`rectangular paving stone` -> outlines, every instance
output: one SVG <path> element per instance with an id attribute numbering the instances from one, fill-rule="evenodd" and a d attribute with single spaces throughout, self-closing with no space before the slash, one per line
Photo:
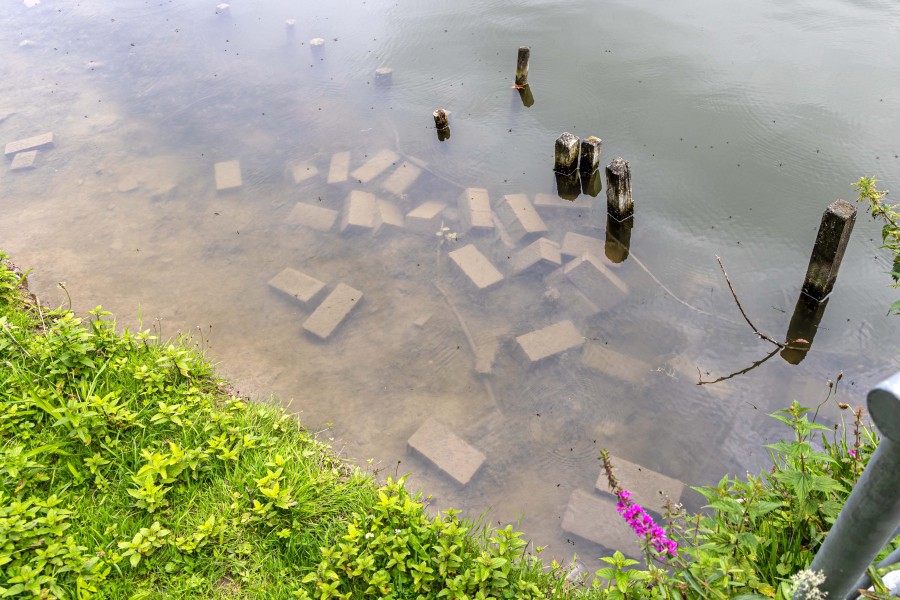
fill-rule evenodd
<path id="1" fill-rule="evenodd" d="M 305 308 L 315 301 L 326 287 L 325 283 L 303 273 L 290 268 L 285 268 L 268 282 L 271 287 L 299 301 Z"/>
<path id="2" fill-rule="evenodd" d="M 294 184 L 298 184 L 311 178 L 318 174 L 318 170 L 315 166 L 305 163 L 303 164 L 296 164 L 290 167 L 291 176 Z"/>
<path id="3" fill-rule="evenodd" d="M 485 461 L 485 455 L 433 418 L 429 418 L 408 440 L 409 447 L 416 451 L 445 473 L 462 485 L 466 485 L 480 468 Z"/>
<path id="4" fill-rule="evenodd" d="M 354 308 L 359 304 L 363 297 L 363 293 L 341 282 L 319 305 L 303 324 L 304 329 L 321 339 L 327 339 L 347 317 Z"/>
<path id="5" fill-rule="evenodd" d="M 375 231 L 381 226 L 381 219 L 378 207 L 378 200 L 374 194 L 358 190 L 352 190 L 345 200 L 344 207 L 341 218 L 340 231 L 344 232 L 367 231 Z"/>
<path id="6" fill-rule="evenodd" d="M 472 243 L 459 249 L 449 252 L 450 258 L 479 289 L 485 289 L 501 281 L 504 277 L 494 266 Z"/>
<path id="7" fill-rule="evenodd" d="M 319 231 L 328 231 L 332 230 L 339 214 L 338 211 L 315 205 L 303 203 L 297 203 L 285 221 L 290 224 L 301 225 Z"/>
<path id="8" fill-rule="evenodd" d="M 407 161 L 403 161 L 397 168 L 382 184 L 383 189 L 395 195 L 400 196 L 406 193 L 407 189 L 411 186 L 422 173 L 422 169 Z"/>
<path id="9" fill-rule="evenodd" d="M 34 168 L 35 161 L 38 154 L 38 150 L 32 150 L 30 151 L 25 151 L 16 153 L 13 158 L 10 168 L 13 171 L 25 170 Z"/>
<path id="10" fill-rule="evenodd" d="M 622 487 L 632 492 L 634 501 L 658 515 L 662 514 L 666 496 L 676 503 L 679 502 L 685 487 L 683 482 L 616 456 L 611 456 L 614 472 Z M 599 492 L 613 497 L 609 489 L 606 473 L 602 469 L 595 484 L 595 489 Z"/>
<path id="11" fill-rule="evenodd" d="M 567 232 L 564 237 L 561 247 L 561 252 L 564 256 L 571 257 L 581 257 L 583 254 L 588 253 L 601 257 L 605 255 L 605 244 L 604 240 L 599 239 L 572 232 Z"/>
<path id="12" fill-rule="evenodd" d="M 242 186 L 242 179 L 241 175 L 240 164 L 238 160 L 215 163 L 215 172 L 216 190 L 221 191 L 236 188 Z"/>
<path id="13" fill-rule="evenodd" d="M 399 160 L 399 156 L 391 150 L 387 149 L 383 149 L 370 158 L 367 162 L 350 173 L 351 177 L 361 183 L 367 183 L 382 173 Z"/>
<path id="14" fill-rule="evenodd" d="M 404 229 L 404 218 L 402 213 L 398 207 L 392 202 L 378 198 L 377 201 L 377 206 L 381 222 L 383 226 L 387 226 Z"/>
<path id="15" fill-rule="evenodd" d="M 559 267 L 561 263 L 561 256 L 559 244 L 546 238 L 541 238 L 515 253 L 512 257 L 511 262 L 513 273 L 518 274 L 536 267 L 543 267 L 550 268 Z"/>
<path id="16" fill-rule="evenodd" d="M 619 277 L 603 264 L 603 260 L 592 254 L 586 253 L 581 256 L 570 261 L 563 267 L 563 272 L 566 278 L 574 285 L 593 303 L 601 310 L 609 310 L 626 299 L 628 295 L 628 287 Z"/>
<path id="17" fill-rule="evenodd" d="M 568 200 L 561 198 L 556 194 L 539 193 L 535 195 L 534 206 L 540 210 L 589 210 L 591 207 L 591 201 L 584 198 L 579 198 L 573 201 Z"/>
<path id="18" fill-rule="evenodd" d="M 624 354 L 612 349 L 607 345 L 599 343 L 589 343 L 583 348 L 581 360 L 585 366 L 613 377 L 634 384 L 639 383 L 651 374 L 651 365 L 641 360 Z"/>
<path id="19" fill-rule="evenodd" d="M 533 237 L 547 232 L 546 225 L 525 194 L 513 194 L 504 196 L 497 208 L 497 213 L 511 238 L 516 242 L 526 237 Z"/>
<path id="20" fill-rule="evenodd" d="M 334 154 L 331 159 L 327 179 L 327 184 L 332 184 L 345 182 L 349 178 L 350 155 L 350 151 L 345 151 Z"/>
<path id="21" fill-rule="evenodd" d="M 460 196 L 458 202 L 459 217 L 463 232 L 472 229 L 486 231 L 494 231 L 494 222 L 488 193 L 486 189 L 480 188 L 468 188 Z"/>
<path id="22" fill-rule="evenodd" d="M 415 208 L 406 215 L 406 227 L 411 230 L 426 235 L 434 236 L 439 231 L 442 221 L 442 213 L 446 207 L 444 203 L 432 200 L 424 202 Z"/>
<path id="23" fill-rule="evenodd" d="M 528 360 L 533 363 L 582 345 L 585 339 L 570 320 L 565 320 L 557 323 L 517 337 L 516 340 Z"/>
<path id="24" fill-rule="evenodd" d="M 5 147 L 5 155 L 8 156 L 24 151 L 50 148 L 54 146 L 54 135 L 51 131 L 40 135 L 7 143 Z"/>
<path id="25" fill-rule="evenodd" d="M 638 559 L 641 555 L 641 550 L 636 536 L 624 520 L 616 511 L 616 502 L 607 496 L 600 496 L 578 489 L 571 493 L 561 526 L 564 531 L 603 546 L 611 550 L 618 550 L 627 556 Z"/>

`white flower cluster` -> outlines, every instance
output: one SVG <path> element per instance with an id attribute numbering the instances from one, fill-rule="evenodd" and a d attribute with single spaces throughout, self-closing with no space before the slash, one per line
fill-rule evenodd
<path id="1" fill-rule="evenodd" d="M 825 576 L 823 571 L 808 570 L 802 570 L 791 576 L 791 580 L 794 585 L 794 596 L 802 598 L 806 600 L 825 600 L 827 593 L 820 590 L 819 586 L 825 582 Z"/>

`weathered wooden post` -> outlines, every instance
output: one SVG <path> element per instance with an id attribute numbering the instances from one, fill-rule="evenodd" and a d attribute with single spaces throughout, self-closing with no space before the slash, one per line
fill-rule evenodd
<path id="1" fill-rule="evenodd" d="M 606 166 L 607 192 L 607 206 L 608 214 L 618 221 L 622 221 L 633 216 L 633 200 L 630 167 L 629 163 L 619 156 Z"/>
<path id="2" fill-rule="evenodd" d="M 521 46 L 518 50 L 516 69 L 515 84 L 518 87 L 528 86 L 528 75 L 530 52 L 530 48 L 527 46 Z"/>
<path id="3" fill-rule="evenodd" d="M 581 187 L 579 173 L 577 169 L 569 173 L 564 173 L 556 172 L 555 175 L 557 186 L 557 193 L 559 197 L 568 200 L 575 200 L 580 195 Z"/>
<path id="4" fill-rule="evenodd" d="M 854 225 L 857 212 L 856 206 L 840 198 L 828 206 L 823 215 L 810 260 L 806 276 L 801 291 L 817 301 L 823 301 L 831 292 Z"/>
<path id="5" fill-rule="evenodd" d="M 554 170 L 559 173 L 568 174 L 576 170 L 578 166 L 580 138 L 568 132 L 563 132 L 555 142 L 555 151 Z"/>
<path id="6" fill-rule="evenodd" d="M 392 77 L 393 69 L 388 67 L 381 67 L 375 70 L 375 84 L 379 86 L 386 87 L 390 86 L 392 82 Z"/>
<path id="7" fill-rule="evenodd" d="M 798 365 L 805 357 L 810 350 L 829 299 L 819 302 L 804 293 L 800 293 L 786 335 L 785 343 L 788 347 L 784 348 L 780 353 L 781 357 L 788 363 Z"/>
<path id="8" fill-rule="evenodd" d="M 433 112 L 433 115 L 439 141 L 444 141 L 450 138 L 450 131 L 448 119 L 450 114 L 443 108 L 439 108 Z"/>
<path id="9" fill-rule="evenodd" d="M 634 223 L 634 219 L 628 219 L 623 221 L 619 221 L 607 214 L 605 249 L 605 254 L 610 261 L 617 264 L 623 262 L 628 258 L 630 251 L 630 245 L 631 233 Z"/>
<path id="10" fill-rule="evenodd" d="M 523 105 L 527 108 L 531 107 L 535 102 L 533 94 L 530 86 L 525 86 L 518 88 L 518 92 Z"/>
<path id="11" fill-rule="evenodd" d="M 600 162 L 600 158 L 602 145 L 602 139 L 592 136 L 590 136 L 581 141 L 580 150 L 580 169 L 583 174 L 591 174 L 598 170 Z"/>

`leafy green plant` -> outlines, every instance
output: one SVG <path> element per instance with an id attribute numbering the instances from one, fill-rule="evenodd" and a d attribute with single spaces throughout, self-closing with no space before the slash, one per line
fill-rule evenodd
<path id="1" fill-rule="evenodd" d="M 885 199 L 889 191 L 877 189 L 877 180 L 873 177 L 862 177 L 853 184 L 858 193 L 857 202 L 865 202 L 873 218 L 883 220 L 882 233 L 882 248 L 890 250 L 893 254 L 892 265 L 890 275 L 893 281 L 892 287 L 900 287 L 900 212 L 896 211 L 897 205 L 886 204 Z M 900 314 L 900 300 L 892 304 L 887 314 Z"/>

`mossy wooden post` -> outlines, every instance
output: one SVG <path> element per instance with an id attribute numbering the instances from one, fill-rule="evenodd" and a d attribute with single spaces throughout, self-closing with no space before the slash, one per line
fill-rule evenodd
<path id="1" fill-rule="evenodd" d="M 516 67 L 515 86 L 524 86 L 528 85 L 528 74 L 530 54 L 530 48 L 526 46 L 521 46 L 518 50 L 518 54 Z"/>
<path id="2" fill-rule="evenodd" d="M 828 206 L 823 215 L 810 260 L 806 276 L 801 291 L 808 296 L 818 301 L 824 300 L 831 292 L 854 225 L 857 212 L 856 206 L 840 198 Z"/>
<path id="3" fill-rule="evenodd" d="M 597 171 L 599 167 L 602 144 L 602 139 L 593 136 L 590 136 L 581 141 L 580 150 L 580 170 L 583 175 L 589 175 Z"/>
<path id="4" fill-rule="evenodd" d="M 555 142 L 555 151 L 554 170 L 559 173 L 565 174 L 569 174 L 575 171 L 578 166 L 580 138 L 568 132 L 564 132 Z"/>
<path id="5" fill-rule="evenodd" d="M 619 156 L 606 166 L 607 192 L 607 206 L 608 214 L 618 221 L 622 221 L 633 216 L 633 200 L 630 167 L 629 163 Z"/>
<path id="6" fill-rule="evenodd" d="M 444 108 L 439 108 L 433 112 L 433 115 L 439 140 L 444 141 L 450 137 L 450 132 L 448 118 L 448 113 Z"/>

